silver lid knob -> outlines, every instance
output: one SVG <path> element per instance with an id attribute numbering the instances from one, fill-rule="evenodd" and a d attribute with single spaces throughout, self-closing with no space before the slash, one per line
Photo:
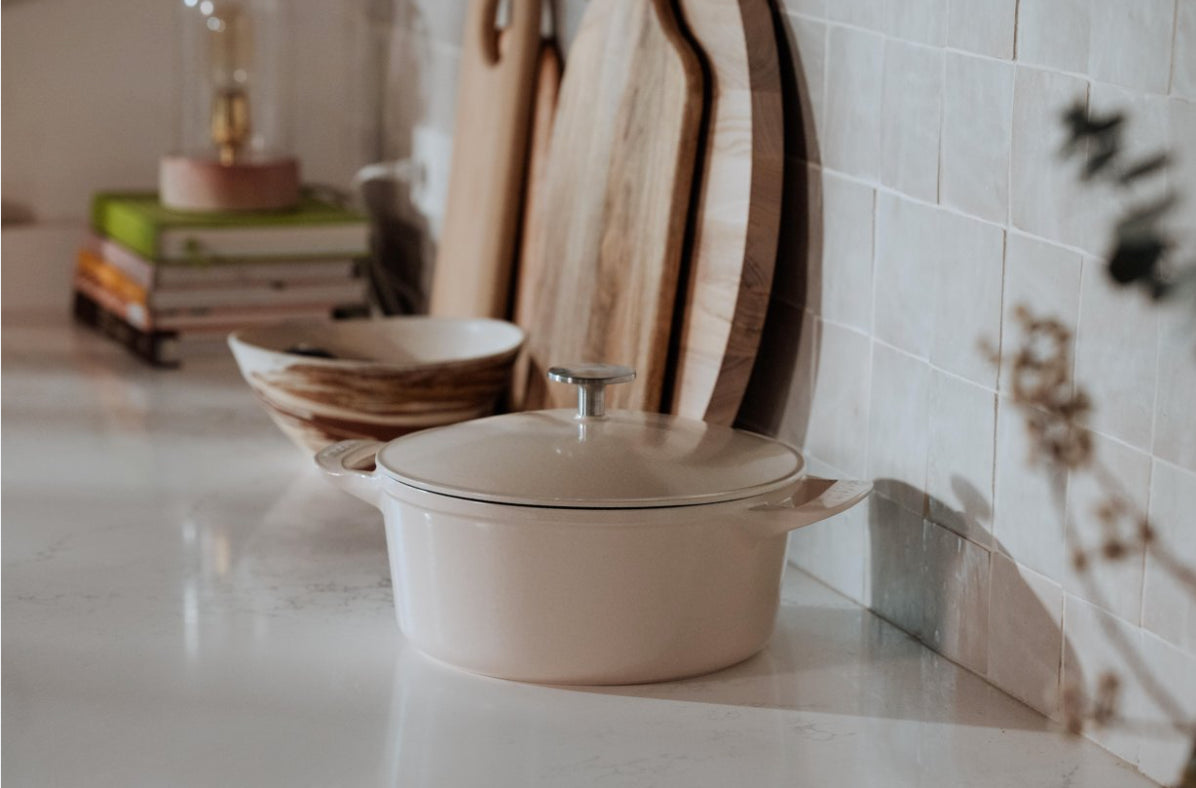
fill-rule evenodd
<path id="1" fill-rule="evenodd" d="M 548 370 L 548 377 L 552 380 L 578 386 L 578 418 L 583 419 L 603 418 L 605 414 L 605 387 L 614 384 L 629 382 L 635 379 L 635 370 L 629 366 L 595 363 L 579 363 L 562 366 L 554 366 Z"/>

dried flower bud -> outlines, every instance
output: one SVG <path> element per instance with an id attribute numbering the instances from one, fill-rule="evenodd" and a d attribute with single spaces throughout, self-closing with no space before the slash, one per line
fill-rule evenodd
<path id="1" fill-rule="evenodd" d="M 1072 555 L 1072 560 L 1073 568 L 1079 573 L 1083 573 L 1087 570 L 1089 563 L 1087 555 L 1083 551 L 1076 549 Z"/>
<path id="2" fill-rule="evenodd" d="M 1115 561 L 1125 557 L 1128 551 L 1124 543 L 1116 539 L 1111 539 L 1102 544 L 1102 553 L 1105 558 L 1111 561 Z"/>

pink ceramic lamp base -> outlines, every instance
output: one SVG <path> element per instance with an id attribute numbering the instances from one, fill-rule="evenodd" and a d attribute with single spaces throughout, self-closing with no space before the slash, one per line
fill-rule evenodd
<path id="1" fill-rule="evenodd" d="M 246 211 L 286 209 L 297 205 L 300 194 L 299 160 L 290 157 L 225 165 L 216 160 L 168 154 L 160 159 L 159 176 L 160 201 L 167 207 L 183 211 Z"/>

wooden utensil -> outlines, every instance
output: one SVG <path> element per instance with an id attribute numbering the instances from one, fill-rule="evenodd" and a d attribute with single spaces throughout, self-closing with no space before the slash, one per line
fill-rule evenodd
<path id="1" fill-rule="evenodd" d="M 529 325 L 534 314 L 543 276 L 545 261 L 536 254 L 530 240 L 540 235 L 537 219 L 542 205 L 548 162 L 548 155 L 561 78 L 562 62 L 555 41 L 546 37 L 541 43 L 533 104 L 524 198 L 524 210 L 516 275 L 517 279 L 514 319 L 521 326 Z M 526 392 L 526 356 L 522 356 L 516 371 L 512 393 L 512 407 L 517 410 L 522 408 Z"/>
<path id="2" fill-rule="evenodd" d="M 680 11 L 709 65 L 711 82 L 699 195 L 673 382 L 671 411 L 678 414 L 726 425 L 734 421 L 754 363 L 768 303 L 776 257 L 784 160 L 782 98 L 774 26 L 767 0 L 680 0 Z"/>
<path id="3" fill-rule="evenodd" d="M 605 361 L 636 366 L 637 382 L 611 393 L 611 407 L 658 410 L 660 406 L 700 120 L 703 80 L 699 61 L 682 36 L 668 0 L 593 0 L 587 7 L 569 54 L 552 134 L 542 200 L 535 217 L 530 249 L 544 265 L 533 315 L 527 324 L 530 337 L 526 407 L 564 405 L 575 395 L 560 385 L 549 389 L 542 382 L 549 366 L 563 362 Z"/>
<path id="4" fill-rule="evenodd" d="M 507 316 L 524 174 L 534 77 L 540 44 L 541 0 L 510 0 L 509 22 L 500 35 L 494 24 L 499 0 L 474 0 L 468 10 L 462 47 L 452 159 L 446 209 L 433 276 L 429 308 L 432 315 L 503 317 Z"/>

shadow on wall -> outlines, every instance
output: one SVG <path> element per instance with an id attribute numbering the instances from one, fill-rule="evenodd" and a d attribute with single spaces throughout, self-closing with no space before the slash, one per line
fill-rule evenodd
<path id="1" fill-rule="evenodd" d="M 803 308 L 818 312 L 819 289 L 810 285 L 819 281 L 822 262 L 821 184 L 817 177 L 812 177 L 807 163 L 821 160 L 805 67 L 783 13 L 773 3 L 772 10 L 780 68 L 784 121 L 784 177 L 777 256 L 772 292 L 756 361 L 737 419 L 737 426 L 775 436 L 786 418 L 786 438 L 803 444 L 806 432 L 806 423 L 792 423 L 794 413 L 787 406 L 798 357 L 803 347 L 816 351 L 803 319 Z"/>

